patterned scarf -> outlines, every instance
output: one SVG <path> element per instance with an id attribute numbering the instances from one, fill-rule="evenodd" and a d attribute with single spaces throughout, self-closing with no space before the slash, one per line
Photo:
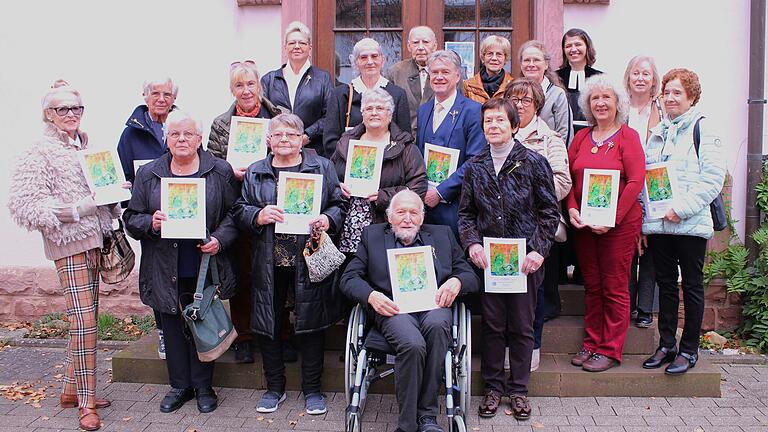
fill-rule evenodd
<path id="1" fill-rule="evenodd" d="M 502 70 L 494 76 L 490 76 L 485 66 L 483 64 L 479 71 L 484 90 L 485 90 L 489 98 L 492 98 L 499 89 L 502 83 L 505 76 L 505 72 L 506 71 Z"/>
<path id="2" fill-rule="evenodd" d="M 256 107 L 251 111 L 250 112 L 246 112 L 242 110 L 241 110 L 240 106 L 236 104 L 236 115 L 239 116 L 246 117 L 250 117 L 254 118 L 257 117 L 260 111 L 261 105 L 260 103 L 257 103 Z"/>

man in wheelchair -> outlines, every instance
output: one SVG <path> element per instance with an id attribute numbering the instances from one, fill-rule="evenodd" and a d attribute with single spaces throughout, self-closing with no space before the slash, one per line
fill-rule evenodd
<path id="1" fill-rule="evenodd" d="M 458 295 L 478 291 L 479 280 L 465 259 L 464 253 L 450 228 L 446 226 L 424 225 L 424 205 L 419 195 L 407 189 L 397 193 L 392 199 L 387 210 L 388 224 L 375 224 L 365 228 L 356 254 L 347 267 L 340 281 L 340 288 L 344 294 L 361 304 L 373 321 L 375 326 L 395 351 L 395 388 L 399 409 L 398 432 L 443 432 L 436 420 L 439 410 L 438 401 L 446 351 L 449 345 L 452 317 L 451 306 Z M 438 286 L 436 301 L 439 308 L 427 311 L 401 314 L 393 300 L 387 262 L 387 249 L 431 245 Z"/>

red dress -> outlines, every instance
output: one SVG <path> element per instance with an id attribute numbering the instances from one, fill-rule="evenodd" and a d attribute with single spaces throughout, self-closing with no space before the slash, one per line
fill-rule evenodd
<path id="1" fill-rule="evenodd" d="M 576 135 L 569 149 L 570 168 L 573 186 L 566 199 L 568 208 L 580 209 L 584 169 L 614 169 L 620 172 L 619 196 L 615 227 L 601 235 L 594 234 L 589 228 L 576 230 L 575 244 L 578 261 L 583 274 L 585 289 L 585 314 L 584 319 L 585 333 L 584 348 L 620 361 L 630 317 L 628 285 L 631 261 L 635 250 L 642 223 L 642 211 L 638 198 L 641 191 L 645 175 L 645 158 L 638 132 L 623 124 L 618 132 L 593 153 L 594 143 L 591 137 L 592 128 L 580 130 Z"/>

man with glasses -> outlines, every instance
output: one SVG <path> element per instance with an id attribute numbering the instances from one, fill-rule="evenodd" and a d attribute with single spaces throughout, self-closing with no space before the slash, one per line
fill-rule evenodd
<path id="1" fill-rule="evenodd" d="M 168 77 L 154 80 L 148 80 L 143 83 L 143 97 L 146 104 L 137 106 L 126 122 L 126 126 L 118 142 L 117 150 L 126 180 L 133 183 L 135 178 L 135 163 L 140 165 L 143 161 L 154 160 L 168 151 L 165 142 L 165 122 L 168 115 L 175 107 L 174 103 L 178 92 L 178 86 Z M 155 311 L 156 326 L 158 330 L 158 354 L 161 359 L 165 359 L 165 346 L 162 327 L 159 313 Z"/>

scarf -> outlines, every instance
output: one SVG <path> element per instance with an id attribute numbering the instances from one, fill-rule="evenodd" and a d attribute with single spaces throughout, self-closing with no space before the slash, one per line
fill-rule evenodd
<path id="1" fill-rule="evenodd" d="M 508 143 L 498 146 L 490 145 L 490 152 L 497 177 L 503 165 L 512 149 L 515 144 L 515 140 L 513 136 Z"/>
<path id="2" fill-rule="evenodd" d="M 671 120 L 665 117 L 661 123 L 661 135 L 664 140 L 664 148 L 661 154 L 670 155 L 677 143 L 678 137 L 686 132 L 691 125 L 700 115 L 698 110 L 692 107 L 685 113 Z"/>
<path id="3" fill-rule="evenodd" d="M 252 111 L 248 112 L 243 111 L 236 103 L 236 115 L 239 116 L 246 117 L 250 117 L 254 118 L 258 116 L 261 107 L 261 103 L 258 103 L 254 109 Z"/>
<path id="4" fill-rule="evenodd" d="M 495 76 L 491 77 L 484 65 L 481 65 L 480 70 L 480 75 L 484 90 L 485 90 L 489 98 L 492 98 L 499 89 L 502 83 L 505 76 L 505 72 L 503 69 Z"/>

